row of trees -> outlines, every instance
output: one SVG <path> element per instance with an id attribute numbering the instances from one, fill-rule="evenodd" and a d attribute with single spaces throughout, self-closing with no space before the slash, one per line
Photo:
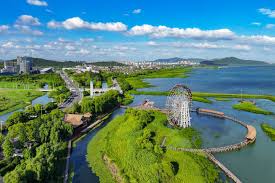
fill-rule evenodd
<path id="1" fill-rule="evenodd" d="M 101 73 L 86 72 L 80 73 L 76 73 L 70 70 L 66 70 L 66 72 L 73 80 L 79 84 L 79 87 L 90 87 L 90 81 L 93 81 L 94 87 L 99 88 L 103 87 L 102 86 L 102 82 L 104 79 Z"/>
<path id="2" fill-rule="evenodd" d="M 84 113 L 101 114 L 106 112 L 110 110 L 119 105 L 120 101 L 121 101 L 121 97 L 118 91 L 112 90 L 109 91 L 99 96 L 93 97 L 94 98 L 87 97 L 83 98 L 83 99 L 80 105 L 76 103 L 73 105 L 70 111 L 72 113 Z"/>
<path id="3" fill-rule="evenodd" d="M 62 103 L 69 98 L 71 94 L 70 90 L 66 87 L 65 86 L 61 86 L 54 89 L 54 90 L 49 93 L 49 95 L 50 97 L 56 99 L 54 100 L 61 104 Z"/>

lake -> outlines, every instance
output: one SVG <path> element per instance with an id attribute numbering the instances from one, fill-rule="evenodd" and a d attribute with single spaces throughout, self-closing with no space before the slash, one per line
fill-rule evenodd
<path id="1" fill-rule="evenodd" d="M 262 131 L 260 125 L 263 122 L 269 123 L 275 127 L 275 117 L 249 113 L 232 109 L 232 105 L 238 102 L 237 98 L 230 101 L 216 101 L 212 99 L 214 104 L 209 104 L 194 102 L 194 106 L 212 109 L 224 112 L 229 115 L 234 116 L 243 121 L 254 126 L 257 130 L 257 139 L 255 143 L 239 151 L 224 153 L 218 153 L 214 156 L 219 160 L 244 182 L 254 183 L 263 182 L 275 182 L 275 142 L 272 142 Z M 232 68 L 212 69 L 195 69 L 188 78 L 150 79 L 145 80 L 156 87 L 140 89 L 146 91 L 166 91 L 170 89 L 176 84 L 186 84 L 192 91 L 209 92 L 236 93 L 240 93 L 242 89 L 243 93 L 260 94 L 271 94 L 275 95 L 275 67 L 230 67 Z M 192 127 L 200 131 L 203 141 L 203 147 L 215 147 L 241 142 L 246 134 L 246 129 L 241 126 L 230 121 L 206 116 L 202 116 L 192 113 Z M 72 153 L 72 157 L 70 161 L 74 165 L 75 174 L 73 182 L 98 182 L 98 178 L 91 171 L 87 164 L 86 160 L 87 144 L 100 129 L 106 124 L 91 132 L 85 137 L 77 143 Z M 152 96 L 140 95 L 135 97 L 134 101 L 131 106 L 140 105 L 145 99 L 154 100 L 156 107 L 165 108 L 166 96 Z M 267 100 L 256 100 L 257 105 L 265 109 L 275 112 L 275 103 Z M 123 114 L 123 110 L 120 109 L 112 115 L 111 119 L 119 115 Z"/>

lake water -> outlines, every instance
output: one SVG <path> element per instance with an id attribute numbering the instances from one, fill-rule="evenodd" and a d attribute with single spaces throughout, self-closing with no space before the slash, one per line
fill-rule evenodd
<path id="1" fill-rule="evenodd" d="M 257 130 L 257 139 L 255 143 L 239 151 L 224 153 L 218 153 L 214 156 L 219 160 L 244 182 L 257 183 L 275 182 L 275 142 L 272 142 L 262 131 L 260 125 L 263 122 L 269 123 L 275 127 L 275 116 L 267 116 L 240 111 L 233 110 L 232 105 L 238 102 L 237 98 L 230 101 L 215 101 L 213 98 L 213 104 L 209 104 L 194 102 L 194 106 L 218 110 L 224 112 L 228 115 L 234 116 L 243 121 L 254 126 Z M 170 89 L 176 84 L 180 83 L 188 85 L 193 91 L 210 92 L 239 93 L 242 89 L 244 93 L 261 94 L 271 94 L 275 95 L 275 67 L 233 67 L 235 68 L 211 69 L 196 69 L 191 73 L 189 78 L 155 79 L 147 79 L 146 81 L 157 87 L 147 88 L 141 90 L 148 91 L 166 91 Z M 246 129 L 241 126 L 230 121 L 206 116 L 202 116 L 192 113 L 192 127 L 201 132 L 204 147 L 215 147 L 240 142 L 246 134 Z M 91 172 L 86 162 L 87 144 L 92 138 L 104 125 L 99 128 L 91 132 L 77 144 L 76 148 L 73 149 L 71 162 L 74 166 L 75 174 L 73 182 L 98 182 L 98 178 Z M 131 105 L 133 106 L 140 105 L 144 99 L 154 100 L 156 107 L 165 108 L 166 96 L 147 96 L 141 95 L 135 97 L 134 101 Z M 258 106 L 271 111 L 275 112 L 275 103 L 267 100 L 256 100 Z M 112 117 L 123 114 L 124 110 L 118 110 Z"/>
<path id="2" fill-rule="evenodd" d="M 46 104 L 53 101 L 54 100 L 47 95 L 49 94 L 46 94 L 42 96 L 35 99 L 31 102 L 33 104 L 31 105 L 40 104 L 44 105 Z M 5 114 L 0 116 L 0 121 L 4 121 L 5 122 L 8 118 L 11 115 L 15 112 L 17 111 L 21 111 L 24 109 L 21 109 L 11 112 Z"/>

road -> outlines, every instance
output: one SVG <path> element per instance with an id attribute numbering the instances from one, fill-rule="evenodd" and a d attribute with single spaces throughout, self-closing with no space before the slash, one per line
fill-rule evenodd
<path id="1" fill-rule="evenodd" d="M 68 76 L 65 72 L 62 71 L 60 74 L 60 75 L 65 82 L 66 83 L 66 87 L 70 90 L 72 94 L 71 95 L 64 103 L 59 106 L 60 109 L 64 109 L 68 108 L 72 106 L 72 104 L 77 102 L 78 104 L 82 99 L 82 94 L 78 86 L 75 84 L 73 82 Z"/>
<path id="2" fill-rule="evenodd" d="M 70 107 L 75 103 L 79 103 L 82 99 L 82 94 L 78 86 L 74 84 L 72 80 L 70 79 L 66 73 L 62 71 L 60 74 L 60 75 L 65 82 L 66 83 L 66 87 L 71 91 L 71 96 L 63 103 L 58 107 L 63 110 Z M 69 163 L 71 152 L 71 146 L 72 142 L 73 141 L 69 140 L 68 145 L 68 153 L 66 159 L 66 166 L 64 174 L 64 181 L 62 182 L 66 183 L 68 182 L 69 170 Z"/>

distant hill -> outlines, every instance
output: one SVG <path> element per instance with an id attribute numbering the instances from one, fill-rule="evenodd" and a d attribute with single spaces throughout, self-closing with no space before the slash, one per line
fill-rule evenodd
<path id="1" fill-rule="evenodd" d="M 33 58 L 33 67 L 43 68 L 48 67 L 60 68 L 65 67 L 73 67 L 84 63 L 86 62 L 74 61 L 66 61 L 62 62 L 60 61 L 50 60 L 39 58 Z M 16 59 L 12 59 L 14 60 L 9 60 L 9 62 L 16 62 Z"/>
<path id="2" fill-rule="evenodd" d="M 159 59 L 152 61 L 155 62 L 172 62 L 170 63 L 174 62 L 178 62 L 183 60 L 187 60 L 195 62 L 200 62 L 205 60 L 206 59 L 194 58 L 184 58 L 175 57 L 171 58 Z"/>
<path id="3" fill-rule="evenodd" d="M 227 57 L 225 58 L 215 59 L 208 61 L 210 60 L 200 62 L 200 64 L 206 65 L 219 66 L 253 66 L 268 65 L 269 63 L 263 61 L 249 60 L 240 59 L 235 57 Z"/>
<path id="4" fill-rule="evenodd" d="M 101 61 L 103 62 L 95 62 L 89 63 L 89 64 L 97 66 L 111 67 L 114 66 L 125 66 L 125 64 L 114 61 L 105 61 L 107 62 Z"/>

